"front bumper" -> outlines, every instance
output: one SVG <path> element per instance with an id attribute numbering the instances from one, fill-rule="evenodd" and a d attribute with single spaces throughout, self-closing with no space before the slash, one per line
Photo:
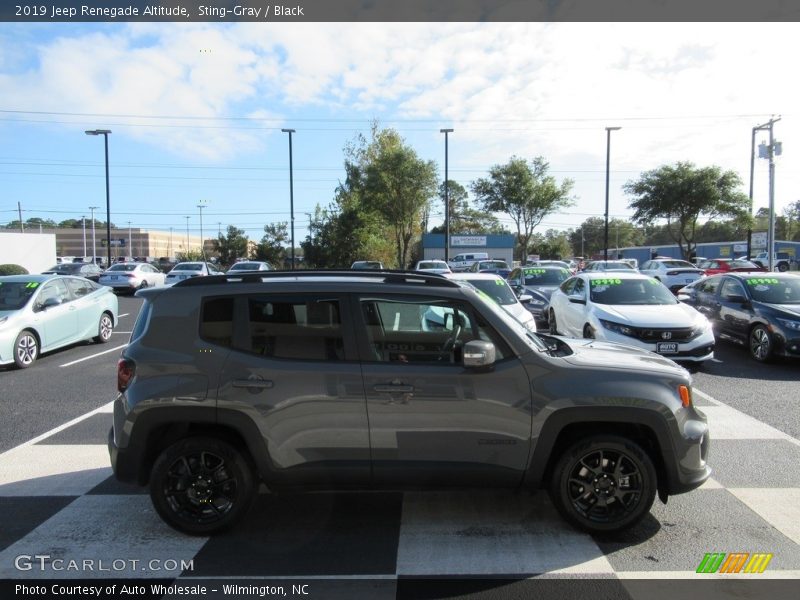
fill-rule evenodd
<path id="1" fill-rule="evenodd" d="M 677 342 L 677 351 L 663 351 L 663 347 L 656 343 L 643 341 L 634 337 L 626 336 L 602 327 L 602 340 L 631 346 L 652 352 L 669 359 L 677 361 L 700 362 L 712 359 L 714 355 L 715 340 L 713 333 L 709 330 L 690 340 Z"/>

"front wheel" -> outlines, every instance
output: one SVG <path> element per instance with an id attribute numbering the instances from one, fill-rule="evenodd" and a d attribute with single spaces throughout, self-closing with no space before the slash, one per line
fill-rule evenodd
<path id="1" fill-rule="evenodd" d="M 598 534 L 619 531 L 635 525 L 648 513 L 654 500 L 657 486 L 656 472 L 651 460 L 641 447 L 626 438 L 608 435 L 594 435 L 579 441 L 565 451 L 556 464 L 550 486 L 551 497 L 562 516 L 573 525 L 590 533 Z"/>
<path id="2" fill-rule="evenodd" d="M 558 335 L 557 323 L 555 314 L 553 310 L 551 309 L 549 314 L 549 318 L 548 323 L 549 333 L 553 335 Z"/>
<path id="3" fill-rule="evenodd" d="M 595 335 L 594 330 L 588 323 L 584 325 L 583 332 L 583 337 L 587 339 L 595 339 Z"/>
<path id="4" fill-rule="evenodd" d="M 760 362 L 767 362 L 772 358 L 773 350 L 773 340 L 772 335 L 764 325 L 756 325 L 751 331 L 749 338 L 749 349 L 752 358 Z"/>
<path id="5" fill-rule="evenodd" d="M 23 330 L 17 337 L 14 344 L 14 359 L 15 365 L 19 368 L 26 368 L 32 365 L 38 357 L 39 353 L 39 347 L 37 338 L 30 330 Z"/>
<path id="6" fill-rule="evenodd" d="M 103 313 L 100 318 L 98 326 L 98 335 L 93 338 L 94 342 L 102 344 L 110 341 L 113 330 L 113 318 L 107 313 Z"/>
<path id="7" fill-rule="evenodd" d="M 245 515 L 253 499 L 255 490 L 253 473 L 249 464 L 241 453 L 228 443 L 214 438 L 199 437 L 183 439 L 164 450 L 155 463 L 151 474 L 150 493 L 154 507 L 163 520 L 174 529 L 192 535 L 208 535 L 229 528 Z"/>

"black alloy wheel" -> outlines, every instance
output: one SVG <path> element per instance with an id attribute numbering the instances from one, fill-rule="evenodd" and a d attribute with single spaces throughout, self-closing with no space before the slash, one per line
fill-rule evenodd
<path id="1" fill-rule="evenodd" d="M 649 511 L 655 498 L 657 478 L 652 461 L 640 446 L 625 438 L 601 434 L 586 438 L 575 444 L 564 453 L 556 464 L 551 482 L 550 493 L 557 508 L 564 518 L 577 527 L 591 533 L 607 533 L 628 528 L 640 521 Z"/>
<path id="2" fill-rule="evenodd" d="M 153 467 L 150 484 L 151 499 L 157 512 L 166 523 L 175 529 L 191 535 L 208 535 L 231 527 L 247 512 L 254 496 L 254 480 L 251 467 L 242 454 L 230 444 L 214 438 L 189 438 L 180 441 L 167 448 L 158 458 Z"/>

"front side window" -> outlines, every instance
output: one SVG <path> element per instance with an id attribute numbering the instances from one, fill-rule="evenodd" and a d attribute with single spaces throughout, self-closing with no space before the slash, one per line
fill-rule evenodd
<path id="1" fill-rule="evenodd" d="M 68 302 L 71 298 L 66 286 L 61 280 L 55 280 L 44 285 L 36 302 L 37 308 L 41 308 L 49 299 L 56 298 L 62 303 Z"/>
<path id="2" fill-rule="evenodd" d="M 720 294 L 723 300 L 727 301 L 731 298 L 737 296 L 746 298 L 745 290 L 744 289 L 740 282 L 734 279 L 728 279 L 723 282 Z"/>
<path id="3" fill-rule="evenodd" d="M 366 327 L 368 349 L 366 361 L 406 364 L 453 365 L 462 364 L 464 344 L 472 340 L 482 340 L 494 343 L 498 360 L 509 353 L 503 341 L 481 316 L 466 305 L 452 300 L 389 298 L 368 297 L 360 300 L 361 311 Z"/>

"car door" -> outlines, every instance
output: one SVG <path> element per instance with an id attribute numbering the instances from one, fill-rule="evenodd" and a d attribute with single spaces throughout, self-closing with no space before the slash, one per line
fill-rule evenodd
<path id="1" fill-rule="evenodd" d="M 258 293 L 208 299 L 203 302 L 201 317 L 201 337 L 215 347 L 231 348 L 222 368 L 218 389 L 218 408 L 221 414 L 227 409 L 250 414 L 258 426 L 274 470 L 274 482 L 284 484 L 367 485 L 370 477 L 370 448 L 363 380 L 350 319 L 342 316 L 346 308 L 339 295 Z"/>
<path id="2" fill-rule="evenodd" d="M 99 320 L 103 311 L 101 294 L 92 294 L 97 289 L 96 285 L 81 278 L 67 276 L 64 280 L 73 297 L 72 303 L 75 307 L 77 329 L 76 334 L 79 339 L 84 339 L 96 336 L 99 330 Z"/>
<path id="3" fill-rule="evenodd" d="M 720 334 L 742 341 L 747 341 L 748 331 L 754 312 L 746 290 L 739 279 L 732 277 L 724 277 L 719 290 L 719 305 L 715 319 Z"/>
<path id="4" fill-rule="evenodd" d="M 61 346 L 76 341 L 78 330 L 78 313 L 77 308 L 64 282 L 59 279 L 47 282 L 43 285 L 33 305 L 34 317 L 38 327 L 42 333 L 42 351 Z M 58 304 L 51 304 L 54 300 Z"/>
<path id="5" fill-rule="evenodd" d="M 717 275 L 709 277 L 697 285 L 695 293 L 694 307 L 711 321 L 714 326 L 715 331 L 718 331 L 719 326 L 715 323 L 719 316 L 719 301 L 717 296 L 717 292 L 724 276 Z"/>
<path id="6" fill-rule="evenodd" d="M 489 480 L 499 485 L 514 485 L 520 482 L 528 460 L 531 430 L 531 395 L 529 378 L 522 364 L 475 310 L 465 303 L 422 296 L 398 296 L 376 293 L 353 298 L 369 421 L 374 481 L 377 485 L 457 485 L 484 484 Z M 462 366 L 463 344 L 473 338 L 494 342 L 499 357 L 492 369 L 469 369 Z"/>
<path id="7" fill-rule="evenodd" d="M 561 314 L 563 314 L 559 328 L 565 335 L 576 337 L 582 337 L 583 327 L 585 322 L 587 309 L 587 290 L 586 281 L 582 278 L 578 277 L 566 296 L 561 300 L 562 304 Z"/>

